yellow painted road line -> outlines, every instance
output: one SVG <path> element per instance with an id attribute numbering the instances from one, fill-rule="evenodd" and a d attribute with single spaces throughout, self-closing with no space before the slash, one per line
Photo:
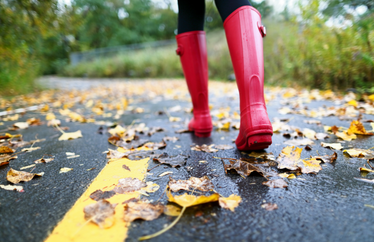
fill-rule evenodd
<path id="1" fill-rule="evenodd" d="M 106 165 L 82 196 L 81 196 L 59 224 L 54 229 L 45 242 L 84 242 L 88 241 L 93 242 L 101 242 L 105 241 L 118 242 L 123 242 L 127 235 L 128 227 L 131 223 L 125 223 L 123 219 L 123 213 L 124 211 L 122 203 L 128 199 L 140 197 L 138 192 L 123 194 L 118 194 L 106 200 L 113 204 L 117 202 L 115 217 L 115 222 L 113 226 L 107 229 L 101 229 L 95 224 L 91 222 L 87 223 L 85 222 L 83 209 L 86 206 L 97 202 L 89 198 L 90 194 L 99 189 L 103 191 L 107 191 L 112 190 L 117 183 L 119 179 L 128 177 L 137 178 L 141 180 L 145 179 L 149 158 L 134 161 L 123 158 L 118 160 L 113 161 Z M 129 167 L 131 171 L 126 170 L 121 166 L 125 165 Z"/>

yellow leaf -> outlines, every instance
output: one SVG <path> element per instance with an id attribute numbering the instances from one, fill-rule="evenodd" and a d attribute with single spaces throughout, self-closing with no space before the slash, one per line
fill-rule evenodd
<path id="1" fill-rule="evenodd" d="M 46 118 L 47 121 L 54 120 L 56 119 L 55 115 L 52 113 L 47 113 Z"/>
<path id="2" fill-rule="evenodd" d="M 69 168 L 66 167 L 62 168 L 61 168 L 59 173 L 65 173 L 70 171 L 74 169 L 73 168 Z"/>
<path id="3" fill-rule="evenodd" d="M 241 201 L 241 197 L 237 195 L 233 194 L 229 195 L 231 196 L 224 198 L 226 197 L 220 197 L 219 200 L 219 204 L 222 208 L 229 209 L 233 212 L 234 212 L 235 208 L 238 206 Z"/>
<path id="4" fill-rule="evenodd" d="M 358 104 L 356 100 L 352 100 L 348 102 L 347 105 L 350 105 L 356 107 L 358 106 Z"/>
<path id="5" fill-rule="evenodd" d="M 301 169 L 301 172 L 304 173 L 317 173 L 321 170 L 322 170 L 321 166 L 319 165 L 321 161 L 316 159 L 317 158 L 313 158 L 309 159 L 301 160 L 298 164 L 298 165 Z"/>
<path id="6" fill-rule="evenodd" d="M 297 177 L 292 173 L 293 174 L 281 173 L 278 175 L 283 178 L 294 179 Z"/>
<path id="7" fill-rule="evenodd" d="M 288 146 L 284 148 L 281 153 L 277 159 L 278 165 L 278 169 L 285 169 L 295 170 L 297 169 L 297 165 L 301 156 L 302 148 Z"/>
<path id="8" fill-rule="evenodd" d="M 369 100 L 373 101 L 374 103 L 374 94 L 373 94 L 369 96 L 368 95 Z"/>
<path id="9" fill-rule="evenodd" d="M 181 121 L 181 118 L 177 117 L 174 117 L 170 116 L 169 119 L 170 122 L 177 122 Z"/>
<path id="10" fill-rule="evenodd" d="M 198 196 L 190 195 L 186 193 L 182 195 L 178 196 L 173 196 L 169 190 L 167 194 L 169 202 L 173 202 L 183 207 L 189 207 L 197 205 L 211 202 L 215 202 L 219 200 L 219 194 L 217 193 L 215 193 L 209 196 Z"/>
<path id="11" fill-rule="evenodd" d="M 360 121 L 356 120 L 352 121 L 348 130 L 347 129 L 347 134 L 351 134 L 368 135 L 373 135 L 373 133 L 368 133 L 365 129 L 363 125 Z"/>
<path id="12" fill-rule="evenodd" d="M 66 132 L 61 135 L 58 140 L 60 141 L 67 140 L 76 139 L 82 137 L 83 137 L 80 130 L 79 130 L 75 132 L 70 132 L 68 133 Z"/>
<path id="13" fill-rule="evenodd" d="M 343 148 L 341 144 L 342 143 L 327 143 L 321 142 L 321 146 L 327 148 L 331 148 L 337 150 L 341 150 Z"/>
<path id="14" fill-rule="evenodd" d="M 359 169 L 360 171 L 371 172 L 372 172 L 373 174 L 374 170 L 369 169 L 364 167 L 360 167 Z"/>
<path id="15" fill-rule="evenodd" d="M 179 216 L 181 212 L 181 208 L 172 204 L 169 204 L 165 206 L 164 213 L 165 214 L 169 216 Z"/>
<path id="16" fill-rule="evenodd" d="M 346 141 L 350 141 L 357 138 L 358 137 L 354 134 L 349 134 L 345 131 L 341 132 L 338 132 L 335 134 L 337 137 Z"/>

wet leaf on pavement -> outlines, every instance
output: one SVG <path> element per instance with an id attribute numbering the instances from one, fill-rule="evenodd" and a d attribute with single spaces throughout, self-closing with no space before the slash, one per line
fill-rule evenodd
<path id="1" fill-rule="evenodd" d="M 318 160 L 320 160 L 324 162 L 325 163 L 332 163 L 336 160 L 338 155 L 337 154 L 335 151 L 332 155 L 316 156 L 312 157 L 315 158 Z"/>
<path id="2" fill-rule="evenodd" d="M 321 142 L 321 146 L 327 148 L 336 149 L 334 150 L 339 150 L 343 149 L 343 145 L 342 147 L 341 143 L 327 143 Z"/>
<path id="3" fill-rule="evenodd" d="M 124 178 L 119 180 L 117 186 L 112 190 L 117 193 L 124 194 L 130 192 L 134 192 L 139 190 L 144 187 L 146 187 L 146 183 L 145 183 L 137 178 Z"/>
<path id="4" fill-rule="evenodd" d="M 167 146 L 167 143 L 164 141 L 162 141 L 157 143 L 151 142 L 147 143 L 143 146 L 149 148 L 154 150 L 163 149 Z"/>
<path id="5" fill-rule="evenodd" d="M 370 159 L 374 159 L 374 151 L 370 150 L 361 149 L 357 148 L 353 148 L 351 149 L 347 149 L 343 151 L 343 153 L 347 154 L 351 157 L 362 158 Z"/>
<path id="6" fill-rule="evenodd" d="M 22 186 L 12 185 L 0 185 L 0 189 L 1 188 L 5 190 L 13 191 L 24 192 L 24 191 Z"/>
<path id="7" fill-rule="evenodd" d="M 174 143 L 180 139 L 177 137 L 172 137 L 166 136 L 168 137 L 164 137 L 163 140 L 163 141 L 167 142 L 165 141 L 170 141 Z"/>
<path id="8" fill-rule="evenodd" d="M 314 143 L 313 141 L 307 138 L 303 138 L 305 139 L 298 139 L 288 140 L 284 142 L 284 144 L 289 145 L 296 146 L 300 146 L 313 145 Z"/>
<path id="9" fill-rule="evenodd" d="M 111 204 L 109 201 L 105 200 L 101 200 L 97 202 L 98 203 L 87 205 L 84 209 L 84 216 L 86 220 L 89 220 L 94 223 L 98 225 L 102 229 L 106 228 L 110 228 L 114 223 L 115 219 L 114 218 L 116 204 Z"/>
<path id="10" fill-rule="evenodd" d="M 185 165 L 186 162 L 188 158 L 188 156 L 183 155 L 171 156 L 170 156 L 166 153 L 164 153 L 160 155 L 155 155 L 153 158 L 153 160 L 163 164 L 167 164 L 173 167 L 179 167 Z"/>
<path id="11" fill-rule="evenodd" d="M 232 194 L 228 197 L 220 197 L 219 200 L 219 205 L 223 208 L 231 210 L 233 213 L 235 209 L 235 208 L 239 206 L 239 204 L 242 200 L 240 196 L 233 194 Z"/>
<path id="12" fill-rule="evenodd" d="M 309 159 L 305 159 L 298 162 L 298 167 L 302 168 L 301 169 L 301 172 L 307 174 L 311 173 L 315 174 L 322 170 L 321 166 L 320 165 L 321 160 L 317 159 L 314 157 L 313 157 Z"/>
<path id="13" fill-rule="evenodd" d="M 215 148 L 220 150 L 224 150 L 233 149 L 234 147 L 235 146 L 227 145 L 215 145 Z"/>
<path id="14" fill-rule="evenodd" d="M 267 203 L 263 204 L 260 206 L 268 211 L 272 211 L 278 209 L 278 208 L 277 204 L 273 203 Z"/>
<path id="15" fill-rule="evenodd" d="M 275 180 L 269 180 L 262 183 L 262 184 L 272 188 L 284 188 L 288 187 L 287 181 L 286 183 L 283 179 L 277 179 Z"/>
<path id="16" fill-rule="evenodd" d="M 281 153 L 278 157 L 276 161 L 278 162 L 278 169 L 285 169 L 294 170 L 298 169 L 297 165 L 300 160 L 302 149 L 297 147 L 296 148 L 293 146 L 288 146 L 283 149 L 282 149 Z"/>
<path id="17" fill-rule="evenodd" d="M 127 222 L 131 222 L 137 219 L 141 219 L 143 220 L 150 221 L 156 219 L 162 214 L 164 210 L 164 206 L 163 205 L 159 203 L 154 205 L 146 202 L 140 201 L 136 202 L 130 202 L 125 204 L 124 207 L 124 215 L 123 219 Z"/>
<path id="18" fill-rule="evenodd" d="M 92 193 L 91 193 L 89 197 L 94 200 L 97 201 L 104 199 L 106 199 L 110 198 L 116 194 L 116 192 L 112 191 L 107 191 L 97 190 Z"/>
<path id="19" fill-rule="evenodd" d="M 0 154 L 0 166 L 1 166 L 9 164 L 9 161 L 17 158 L 17 156 L 13 156 L 6 154 Z"/>
<path id="20" fill-rule="evenodd" d="M 170 181 L 169 181 L 168 185 L 171 191 L 176 192 L 180 190 L 187 190 L 185 191 L 192 190 L 198 190 L 207 192 L 208 191 L 212 191 L 214 188 L 214 186 L 210 179 L 206 176 L 204 176 L 200 178 L 195 177 L 191 177 L 187 180 L 174 180 L 174 179 L 170 177 Z"/>
<path id="21" fill-rule="evenodd" d="M 65 173 L 69 172 L 73 170 L 73 168 L 71 168 L 63 167 L 62 169 L 61 167 L 59 173 Z"/>
<path id="22" fill-rule="evenodd" d="M 16 152 L 14 150 L 6 146 L 0 146 L 0 153 L 5 154 L 10 154 Z"/>
<path id="23" fill-rule="evenodd" d="M 72 132 L 65 132 L 60 136 L 58 140 L 61 141 L 63 141 L 75 139 L 83 137 L 81 132 L 79 129 L 78 131 Z"/>
<path id="24" fill-rule="evenodd" d="M 339 138 L 345 141 L 350 141 L 356 139 L 357 137 L 356 135 L 352 133 L 348 133 L 347 131 L 342 131 L 344 132 L 336 132 L 335 135 Z"/>
<path id="25" fill-rule="evenodd" d="M 352 121 L 348 130 L 347 129 L 347 133 L 349 133 L 361 135 L 374 135 L 374 133 L 368 132 L 366 130 L 361 122 L 357 120 L 353 120 L 355 121 Z"/>
<path id="26" fill-rule="evenodd" d="M 164 209 L 164 214 L 170 216 L 179 216 L 181 212 L 181 207 L 177 206 L 173 204 L 167 204 Z"/>
<path id="27" fill-rule="evenodd" d="M 218 193 L 214 193 L 208 196 L 203 196 L 205 195 L 199 196 L 190 195 L 186 193 L 182 195 L 177 196 L 179 195 L 173 196 L 171 193 L 171 191 L 168 191 L 167 194 L 169 202 L 173 202 L 183 207 L 189 207 L 197 205 L 206 203 L 215 202 L 219 200 L 219 195 Z"/>
<path id="28" fill-rule="evenodd" d="M 6 179 L 10 182 L 14 184 L 17 184 L 23 181 L 23 182 L 27 182 L 31 180 L 36 176 L 43 176 L 44 173 L 31 173 L 22 171 L 18 171 L 11 168 L 10 169 L 9 171 L 8 171 Z"/>

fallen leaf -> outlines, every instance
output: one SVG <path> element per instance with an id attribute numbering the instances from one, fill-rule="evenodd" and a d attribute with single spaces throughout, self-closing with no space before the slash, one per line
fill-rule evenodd
<path id="1" fill-rule="evenodd" d="M 25 129 L 29 127 L 29 124 L 26 122 L 17 122 L 13 124 L 13 127 L 17 129 Z"/>
<path id="2" fill-rule="evenodd" d="M 304 128 L 302 132 L 304 136 L 308 138 L 309 139 L 314 140 L 317 138 L 315 137 L 317 133 L 313 130 L 306 128 Z"/>
<path id="3" fill-rule="evenodd" d="M 57 119 L 53 119 L 49 121 L 48 120 L 47 126 L 53 126 L 51 127 L 60 126 L 61 125 L 61 121 Z"/>
<path id="4" fill-rule="evenodd" d="M 301 172 L 307 174 L 311 173 L 315 174 L 322 170 L 321 166 L 319 165 L 321 161 L 322 160 L 317 159 L 314 157 L 313 157 L 309 159 L 305 159 L 298 162 L 298 167 L 302 168 L 301 169 Z"/>
<path id="5" fill-rule="evenodd" d="M 30 147 L 28 148 L 24 148 L 20 151 L 23 152 L 30 152 L 41 149 L 41 147 Z"/>
<path id="6" fill-rule="evenodd" d="M 279 176 L 283 178 L 294 179 L 296 178 L 295 174 L 291 173 L 291 174 L 284 173 L 280 173 Z"/>
<path id="7" fill-rule="evenodd" d="M 117 185 L 116 186 L 113 190 L 114 191 L 117 193 L 124 194 L 130 192 L 134 192 L 139 190 L 144 187 L 146 187 L 146 183 L 145 183 L 137 178 L 124 178 L 119 180 Z"/>
<path id="8" fill-rule="evenodd" d="M 335 151 L 334 154 L 330 155 L 318 156 L 313 157 L 313 158 L 323 161 L 325 163 L 333 163 L 337 158 L 337 154 Z"/>
<path id="9" fill-rule="evenodd" d="M 168 154 L 166 153 L 164 153 L 160 155 L 156 155 L 153 157 L 153 161 L 156 161 L 163 164 L 167 164 L 173 167 L 179 167 L 185 165 L 186 162 L 188 158 L 188 156 L 181 155 L 173 156 L 168 156 Z"/>
<path id="10" fill-rule="evenodd" d="M 49 121 L 56 119 L 56 116 L 52 113 L 47 113 L 45 118 L 48 122 Z"/>
<path id="11" fill-rule="evenodd" d="M 30 118 L 29 120 L 28 118 L 26 122 L 31 126 L 39 126 L 43 124 L 40 120 L 41 119 L 34 118 Z"/>
<path id="12" fill-rule="evenodd" d="M 355 139 L 358 137 L 354 134 L 350 134 L 345 131 L 341 132 L 336 132 L 335 135 L 339 138 L 346 141 L 350 141 Z"/>
<path id="13" fill-rule="evenodd" d="M 226 197 L 220 197 L 219 200 L 219 205 L 223 208 L 231 210 L 233 213 L 235 209 L 238 206 L 241 201 L 242 200 L 240 196 L 233 194 L 229 195 L 231 196 L 224 198 Z"/>
<path id="14" fill-rule="evenodd" d="M 230 164 L 224 164 L 225 173 L 227 174 L 227 171 L 234 169 L 237 173 L 243 177 L 247 177 L 248 176 L 253 172 L 255 171 L 261 173 L 261 172 L 258 167 L 255 166 L 251 164 L 240 159 L 231 159 L 229 160 Z"/>
<path id="15" fill-rule="evenodd" d="M 101 200 L 97 202 L 98 203 L 87 205 L 84 209 L 84 215 L 85 219 L 90 221 L 96 224 L 102 229 L 106 228 L 110 228 L 114 223 L 115 219 L 114 218 L 116 204 L 112 204 L 109 202 L 105 200 Z"/>
<path id="16" fill-rule="evenodd" d="M 197 189 L 198 190 L 207 192 L 208 191 L 212 191 L 214 188 L 214 186 L 210 179 L 206 176 L 200 177 L 202 178 L 191 177 L 187 180 L 174 180 L 171 176 L 168 185 L 171 191 L 176 192 L 180 190 L 184 190 L 188 191 L 189 190 L 193 190 Z"/>
<path id="17" fill-rule="evenodd" d="M 370 159 L 374 159 L 374 151 L 370 150 L 360 149 L 357 148 L 353 149 L 348 149 L 343 151 L 343 153 L 347 154 L 351 157 L 363 158 Z"/>
<path id="18" fill-rule="evenodd" d="M 352 134 L 365 135 L 374 135 L 374 133 L 370 133 L 366 131 L 363 125 L 360 121 L 357 120 L 355 121 L 356 120 L 352 121 L 348 130 L 347 131 L 348 134 Z"/>
<path id="19" fill-rule="evenodd" d="M 311 145 L 315 143 L 311 140 L 307 138 L 303 138 L 305 139 L 296 139 L 285 141 L 284 144 L 289 145 L 296 146 L 300 146 Z"/>
<path id="20" fill-rule="evenodd" d="M 263 204 L 260 206 L 268 211 L 272 211 L 278 209 L 278 208 L 277 204 L 273 203 L 275 204 L 270 203 L 267 203 Z"/>
<path id="21" fill-rule="evenodd" d="M 168 137 L 164 137 L 163 140 L 164 142 L 169 141 L 173 142 L 174 143 L 180 139 L 177 137 L 172 137 L 166 136 Z"/>
<path id="22" fill-rule="evenodd" d="M 131 160 L 139 160 L 151 157 L 153 157 L 154 153 L 153 151 L 147 150 L 134 150 L 129 152 L 126 157 Z"/>
<path id="23" fill-rule="evenodd" d="M 178 206 L 171 204 L 167 204 L 164 209 L 164 214 L 170 216 L 179 216 L 181 212 L 181 208 Z"/>
<path id="24" fill-rule="evenodd" d="M 123 219 L 127 222 L 131 222 L 137 219 L 141 219 L 143 220 L 150 221 L 156 219 L 162 214 L 164 210 L 164 206 L 161 204 L 155 204 L 155 205 L 141 201 L 137 201 L 139 202 L 130 202 L 125 204 L 124 207 L 124 215 Z"/>
<path id="25" fill-rule="evenodd" d="M 74 139 L 75 139 L 83 137 L 81 131 L 79 130 L 75 132 L 65 132 L 60 136 L 58 140 L 61 141 L 69 140 Z"/>
<path id="26" fill-rule="evenodd" d="M 1 188 L 5 190 L 13 191 L 24 192 L 23 188 L 22 186 L 10 185 L 0 185 L 0 189 Z"/>
<path id="27" fill-rule="evenodd" d="M 177 196 L 173 196 L 170 191 L 166 193 L 167 194 L 169 202 L 173 202 L 183 207 L 189 207 L 197 205 L 211 202 L 215 202 L 219 200 L 219 195 L 218 193 L 214 193 L 211 195 L 207 196 L 201 195 L 203 196 L 198 196 L 190 195 L 186 193 L 182 195 Z"/>
<path id="28" fill-rule="evenodd" d="M 213 153 L 218 151 L 218 149 L 215 149 L 213 148 L 214 144 L 207 146 L 209 145 L 204 144 L 200 146 L 198 145 L 197 145 L 191 148 L 191 150 L 198 151 L 206 152 L 209 153 Z"/>
<path id="29" fill-rule="evenodd" d="M 278 157 L 276 161 L 278 162 L 278 169 L 287 169 L 294 170 L 298 169 L 297 165 L 300 160 L 302 149 L 297 147 L 295 148 L 293 145 L 292 147 L 288 146 L 283 149 L 282 149 L 281 153 Z"/>
<path id="30" fill-rule="evenodd" d="M 181 121 L 181 118 L 179 117 L 174 117 L 170 116 L 169 119 L 170 122 L 177 122 Z"/>
<path id="31" fill-rule="evenodd" d="M 317 133 L 315 136 L 317 140 L 323 140 L 329 138 L 329 135 L 324 133 Z"/>
<path id="32" fill-rule="evenodd" d="M 288 187 L 287 181 L 286 183 L 283 179 L 277 179 L 275 180 L 269 180 L 262 183 L 262 184 L 272 188 L 284 188 Z"/>
<path id="33" fill-rule="evenodd" d="M 39 163 L 48 163 L 54 160 L 54 157 L 48 158 L 44 158 L 44 157 L 40 159 L 34 161 L 34 163 L 38 164 Z"/>
<path id="34" fill-rule="evenodd" d="M 168 175 L 174 173 L 170 171 L 166 171 L 168 172 L 160 173 L 162 174 L 158 175 L 160 177 Z"/>
<path id="35" fill-rule="evenodd" d="M 17 158 L 17 156 L 13 156 L 6 154 L 0 154 L 0 166 L 1 166 L 9 164 L 9 161 Z"/>
<path id="36" fill-rule="evenodd" d="M 69 168 L 65 167 L 63 168 L 61 168 L 59 172 L 60 173 L 65 173 L 70 171 L 74 169 L 73 168 Z"/>
<path id="37" fill-rule="evenodd" d="M 125 142 L 118 141 L 117 146 L 122 147 L 129 150 L 131 149 L 135 149 L 141 147 L 150 141 L 147 140 L 141 139 L 140 140 L 136 140 L 129 143 Z"/>
<path id="38" fill-rule="evenodd" d="M 146 187 L 142 188 L 141 191 L 147 192 L 145 193 L 141 193 L 144 195 L 148 195 L 147 193 L 153 193 L 159 190 L 160 186 L 157 184 L 153 182 L 150 181 L 146 183 Z"/>
<path id="39" fill-rule="evenodd" d="M 336 150 L 340 150 L 344 148 L 342 147 L 341 143 L 327 143 L 321 142 L 321 146 L 327 148 L 331 148 Z"/>
<path id="40" fill-rule="evenodd" d="M 13 153 L 16 152 L 12 149 L 6 146 L 0 146 L 0 153 L 7 154 Z"/>
<path id="41" fill-rule="evenodd" d="M 112 191 L 113 190 L 109 191 L 107 191 L 97 190 L 92 193 L 91 193 L 89 197 L 94 200 L 97 201 L 104 199 L 106 199 L 110 198 L 116 194 L 116 192 Z"/>
<path id="42" fill-rule="evenodd" d="M 145 144 L 144 146 L 146 147 L 154 150 L 163 149 L 167 146 L 167 143 L 164 141 L 160 141 L 162 142 L 156 143 L 150 142 Z"/>
<path id="43" fill-rule="evenodd" d="M 148 132 L 148 136 L 152 136 L 154 134 L 158 132 L 164 132 L 165 130 L 161 127 L 155 127 L 151 128 Z"/>
<path id="44" fill-rule="evenodd" d="M 36 176 L 43 176 L 44 173 L 32 173 L 20 171 L 15 170 L 11 168 L 10 169 L 9 171 L 8 171 L 6 179 L 10 182 L 14 184 L 17 184 L 22 181 L 25 182 L 27 182 L 31 180 Z"/>

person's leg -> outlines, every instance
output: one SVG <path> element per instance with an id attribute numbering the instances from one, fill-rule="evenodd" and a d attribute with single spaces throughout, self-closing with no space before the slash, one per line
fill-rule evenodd
<path id="1" fill-rule="evenodd" d="M 241 116 L 240 131 L 236 141 L 237 148 L 240 150 L 254 150 L 267 148 L 272 142 L 272 138 L 273 130 L 267 112 L 264 97 L 264 90 L 263 92 L 264 80 L 263 45 L 262 38 L 266 35 L 265 30 L 261 23 L 261 15 L 256 9 L 250 6 L 248 1 L 242 0 L 232 0 L 228 1 L 222 0 L 215 0 L 217 7 L 224 22 L 224 27 L 235 74 L 240 96 L 240 108 Z"/>
<path id="2" fill-rule="evenodd" d="M 212 130 L 212 122 L 209 110 L 208 97 L 208 70 L 207 53 L 205 33 L 203 30 L 204 26 L 205 4 L 205 0 L 178 0 L 179 11 L 178 22 L 178 34 L 176 38 L 178 46 L 177 53 L 180 57 L 181 62 L 184 74 L 191 97 L 193 106 L 193 117 L 188 126 L 189 130 L 194 131 L 196 136 L 201 137 L 209 137 Z"/>

